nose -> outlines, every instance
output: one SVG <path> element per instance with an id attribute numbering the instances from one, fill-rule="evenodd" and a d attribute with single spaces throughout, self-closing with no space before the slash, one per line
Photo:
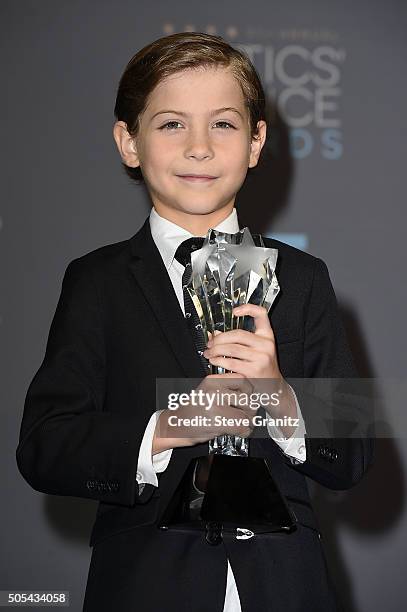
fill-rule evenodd
<path id="1" fill-rule="evenodd" d="M 212 158 L 214 154 L 209 135 L 206 130 L 191 130 L 189 136 L 185 149 L 185 158 L 194 158 L 199 160 L 208 158 Z"/>

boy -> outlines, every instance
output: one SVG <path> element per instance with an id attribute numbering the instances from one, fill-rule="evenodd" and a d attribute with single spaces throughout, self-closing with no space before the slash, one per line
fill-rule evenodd
<path id="1" fill-rule="evenodd" d="M 234 234 L 239 228 L 234 201 L 249 169 L 257 164 L 266 136 L 264 93 L 254 67 L 244 55 L 216 36 L 187 32 L 158 39 L 137 53 L 129 62 L 120 81 L 115 108 L 114 136 L 125 170 L 131 178 L 145 182 L 153 207 L 142 228 L 131 239 L 105 246 L 72 261 L 65 272 L 60 300 L 51 326 L 45 357 L 28 390 L 17 455 L 19 469 L 31 486 L 46 493 L 92 498 L 100 501 L 90 543 L 93 548 L 84 605 L 85 612 L 124 611 L 256 612 L 260 609 L 313 612 L 337 610 L 306 485 L 305 475 L 333 489 L 349 488 L 359 481 L 372 459 L 370 446 L 350 440 L 333 440 L 329 462 L 317 439 L 307 438 L 300 407 L 285 377 L 352 377 L 356 375 L 325 264 L 320 259 L 265 237 L 265 245 L 279 249 L 279 296 L 268 317 L 266 309 L 247 304 L 239 313 L 254 316 L 255 333 L 236 330 L 215 336 L 203 356 L 233 372 L 222 378 L 276 378 L 283 384 L 285 413 L 301 419 L 299 429 L 269 430 L 269 438 L 251 440 L 250 453 L 270 460 L 273 474 L 299 519 L 296 532 L 260 535 L 241 542 L 225 534 L 222 546 L 208 546 L 202 535 L 157 530 L 157 521 L 172 495 L 191 458 L 205 454 L 214 432 L 201 429 L 199 439 L 187 434 L 173 438 L 159 436 L 158 420 L 165 430 L 169 411 L 155 411 L 155 382 L 160 377 L 201 377 L 201 362 L 186 324 L 181 283 L 184 267 L 176 258 L 179 246 L 191 237 L 204 237 L 210 227 Z M 236 427 L 227 432 L 243 435 L 250 433 Z"/>

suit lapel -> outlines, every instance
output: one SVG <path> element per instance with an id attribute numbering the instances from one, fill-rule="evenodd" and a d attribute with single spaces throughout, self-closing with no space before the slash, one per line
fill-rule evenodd
<path id="1" fill-rule="evenodd" d="M 149 216 L 140 230 L 129 240 L 132 257 L 129 263 L 130 269 L 137 283 L 144 294 L 163 332 L 167 339 L 178 362 L 186 377 L 195 378 L 202 378 L 202 366 L 184 316 L 165 266 L 152 237 L 149 221 Z"/>

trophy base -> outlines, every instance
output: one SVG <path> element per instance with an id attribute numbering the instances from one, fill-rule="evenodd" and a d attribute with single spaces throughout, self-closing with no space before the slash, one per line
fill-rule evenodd
<path id="1" fill-rule="evenodd" d="M 222 532 L 232 533 L 239 539 L 245 539 L 259 533 L 289 532 L 295 529 L 296 518 L 272 477 L 266 462 L 263 458 L 245 457 L 211 454 L 192 459 L 171 500 L 159 520 L 158 527 L 162 529 L 171 529 L 183 531 L 205 531 L 208 544 L 219 544 L 222 540 Z"/>

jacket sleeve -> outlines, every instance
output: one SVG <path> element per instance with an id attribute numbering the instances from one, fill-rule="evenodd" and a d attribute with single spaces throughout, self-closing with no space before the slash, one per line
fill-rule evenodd
<path id="1" fill-rule="evenodd" d="M 159 486 L 157 474 L 165 471 L 172 456 L 173 448 L 167 449 L 152 456 L 152 446 L 156 425 L 163 410 L 158 410 L 152 414 L 145 431 L 139 453 L 137 469 L 137 480 L 141 492 L 145 485 L 149 484 L 155 487 Z"/>
<path id="2" fill-rule="evenodd" d="M 303 413 L 306 429 L 306 462 L 289 466 L 329 488 L 338 490 L 350 488 L 360 480 L 373 461 L 374 447 L 374 438 L 372 433 L 368 397 L 363 395 L 363 381 L 358 382 L 358 373 L 347 340 L 345 331 L 338 308 L 337 301 L 326 264 L 320 258 L 315 258 L 315 264 L 305 323 L 304 360 L 304 386 L 298 381 L 289 381 L 295 390 Z M 328 384 L 333 392 L 331 403 L 318 394 L 310 393 L 306 381 L 312 378 L 331 379 Z M 357 435 L 344 435 L 340 428 L 341 411 L 348 414 L 358 424 Z M 321 437 L 324 413 L 328 422 L 332 418 L 328 434 Z M 334 435 L 335 429 L 342 432 Z"/>
<path id="3" fill-rule="evenodd" d="M 148 484 L 140 496 L 136 478 L 138 454 L 148 418 L 142 424 L 138 413 L 121 414 L 104 410 L 106 375 L 106 359 L 100 283 L 94 270 L 80 257 L 70 262 L 65 272 L 60 296 L 51 324 L 44 358 L 27 391 L 16 456 L 18 468 L 25 480 L 36 490 L 44 493 L 82 497 L 127 506 L 146 502 L 155 488 Z"/>

